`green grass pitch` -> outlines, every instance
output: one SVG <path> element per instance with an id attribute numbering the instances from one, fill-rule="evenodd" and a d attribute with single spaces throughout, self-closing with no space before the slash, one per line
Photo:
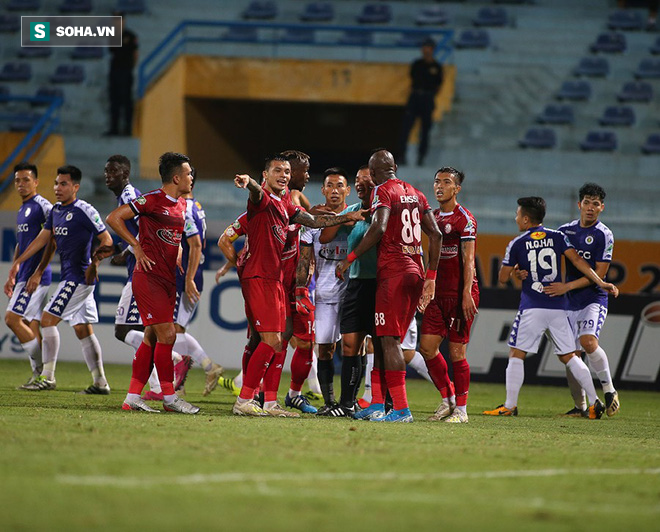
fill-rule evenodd
<path id="1" fill-rule="evenodd" d="M 388 425 L 343 419 L 245 419 L 230 415 L 233 396 L 221 388 L 202 398 L 204 373 L 193 369 L 187 383 L 187 399 L 203 409 L 199 416 L 123 412 L 120 407 L 130 376 L 130 366 L 108 365 L 107 374 L 114 393 L 106 398 L 75 394 L 89 384 L 89 374 L 82 363 L 60 363 L 57 368 L 58 390 L 34 393 L 15 390 L 28 376 L 27 361 L 0 361 L 0 530 L 241 530 L 406 530 L 657 530 L 660 508 L 660 394 L 652 392 L 621 391 L 621 413 L 598 421 L 562 418 L 556 415 L 572 407 L 568 391 L 564 388 L 523 386 L 517 418 L 490 418 L 479 413 L 504 402 L 504 384 L 472 384 L 466 426 L 425 422 L 437 405 L 437 392 L 424 380 L 408 381 L 409 399 L 416 420 L 414 424 Z M 283 376 L 280 397 L 289 379 Z"/>

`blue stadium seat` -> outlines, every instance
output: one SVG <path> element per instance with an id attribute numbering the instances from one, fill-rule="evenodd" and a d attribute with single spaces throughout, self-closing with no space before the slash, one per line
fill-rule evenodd
<path id="1" fill-rule="evenodd" d="M 45 106 L 50 105 L 52 99 L 57 98 L 64 100 L 64 92 L 62 89 L 54 87 L 40 87 L 35 94 L 35 98 L 38 98 L 42 100 L 38 102 L 33 102 L 31 105 L 34 107 Z"/>
<path id="2" fill-rule="evenodd" d="M 404 32 L 401 36 L 397 41 L 397 45 L 404 47 L 420 47 L 425 40 L 429 39 L 430 36 L 427 34 L 423 34 L 411 32 Z"/>
<path id="3" fill-rule="evenodd" d="M 653 55 L 657 55 L 660 54 L 660 37 L 658 37 L 655 41 L 653 45 L 649 48 L 649 50 Z"/>
<path id="4" fill-rule="evenodd" d="M 609 73 L 609 63 L 606 58 L 589 57 L 581 59 L 578 65 L 573 71 L 574 75 L 578 76 L 597 77 L 606 77 Z"/>
<path id="5" fill-rule="evenodd" d="M 82 65 L 66 64 L 59 64 L 57 67 L 53 75 L 49 76 L 52 83 L 82 83 L 85 79 L 85 73 Z"/>
<path id="6" fill-rule="evenodd" d="M 446 11 L 439 6 L 429 6 L 421 9 L 418 13 L 415 19 L 415 23 L 418 25 L 444 25 L 448 23 L 449 17 Z"/>
<path id="7" fill-rule="evenodd" d="M 0 33 L 7 33 L 16 32 L 20 30 L 20 18 L 18 15 L 8 14 L 2 14 L 0 17 Z"/>
<path id="8" fill-rule="evenodd" d="M 104 54 L 104 48 L 100 47 L 75 47 L 71 54 L 71 58 L 75 60 L 90 59 L 99 59 L 103 58 Z"/>
<path id="9" fill-rule="evenodd" d="M 645 143 L 641 148 L 642 153 L 647 154 L 660 154 L 660 134 L 650 134 Z"/>
<path id="10" fill-rule="evenodd" d="M 476 49 L 482 49 L 490 47 L 490 37 L 487 31 L 482 29 L 478 30 L 465 30 L 460 33 L 458 39 L 454 42 L 455 48 Z"/>
<path id="11" fill-rule="evenodd" d="M 258 0 L 254 0 L 249 5 L 242 13 L 243 18 L 247 19 L 268 20 L 276 18 L 278 14 L 278 8 L 276 2 L 269 0 L 260 1 Z"/>
<path id="12" fill-rule="evenodd" d="M 366 46 L 372 44 L 373 40 L 373 35 L 371 32 L 362 30 L 363 31 L 350 31 L 346 30 L 343 35 L 339 38 L 338 43 L 343 45 L 358 46 Z"/>
<path id="13" fill-rule="evenodd" d="M 551 104 L 546 106 L 541 114 L 537 117 L 536 122 L 543 124 L 553 124 L 558 125 L 573 124 L 575 120 L 573 109 L 570 105 L 563 105 Z"/>
<path id="14" fill-rule="evenodd" d="M 613 33 L 603 33 L 598 36 L 596 42 L 590 46 L 590 52 L 595 53 L 601 52 L 604 53 L 620 53 L 625 51 L 627 47 L 627 43 L 625 35 L 622 33 L 611 32 Z"/>
<path id="15" fill-rule="evenodd" d="M 531 128 L 527 130 L 523 139 L 519 141 L 519 146 L 523 148 L 528 148 L 551 149 L 557 146 L 557 140 L 555 131 L 550 128 Z"/>
<path id="16" fill-rule="evenodd" d="M 660 78 L 660 60 L 656 59 L 643 59 L 639 64 L 637 69 L 634 73 L 635 79 L 651 79 Z"/>
<path id="17" fill-rule="evenodd" d="M 614 132 L 606 131 L 598 131 L 594 130 L 587 133 L 586 137 L 580 144 L 580 148 L 584 151 L 604 151 L 608 152 L 616 150 L 618 143 L 616 135 Z"/>
<path id="18" fill-rule="evenodd" d="M 38 58 L 46 58 L 52 56 L 52 48 L 48 47 L 20 47 L 17 52 L 17 56 L 21 58 L 29 59 Z"/>
<path id="19" fill-rule="evenodd" d="M 284 33 L 281 38 L 281 43 L 294 44 L 308 44 L 313 43 L 315 39 L 315 35 L 313 30 L 301 28 L 288 28 Z"/>
<path id="20" fill-rule="evenodd" d="M 59 11 L 62 13 L 90 13 L 93 7 L 92 0 L 64 0 L 62 4 L 59 5 Z"/>
<path id="21" fill-rule="evenodd" d="M 356 17 L 357 22 L 361 24 L 384 23 L 390 23 L 393 17 L 391 7 L 387 4 L 379 4 L 371 3 L 365 5 L 361 14 Z"/>
<path id="22" fill-rule="evenodd" d="M 630 82 L 626 82 L 617 96 L 618 101 L 623 102 L 640 102 L 647 103 L 651 101 L 653 97 L 653 88 L 650 83 L 643 81 L 634 81 Z"/>
<path id="23" fill-rule="evenodd" d="M 6 6 L 7 10 L 12 11 L 21 11 L 19 12 L 34 11 L 40 9 L 41 5 L 41 0 L 10 0 Z"/>
<path id="24" fill-rule="evenodd" d="M 304 11 L 299 15 L 300 20 L 307 22 L 326 22 L 330 21 L 334 18 L 335 14 L 333 5 L 329 2 L 311 2 L 306 5 Z"/>
<path id="25" fill-rule="evenodd" d="M 620 10 L 611 14 L 608 18 L 608 28 L 612 30 L 641 30 L 644 25 L 644 20 L 640 12 L 631 10 Z"/>
<path id="26" fill-rule="evenodd" d="M 257 28 L 251 27 L 231 27 L 226 30 L 221 37 L 222 41 L 235 42 L 257 42 L 258 36 Z"/>
<path id="27" fill-rule="evenodd" d="M 12 117 L 9 126 L 10 131 L 21 132 L 26 132 L 32 129 L 32 128 L 38 121 L 43 115 L 38 113 L 30 112 L 21 112 Z"/>
<path id="28" fill-rule="evenodd" d="M 508 18 L 506 10 L 500 7 L 484 7 L 479 10 L 476 17 L 472 21 L 474 26 L 481 27 L 496 27 L 505 26 L 508 22 Z"/>
<path id="29" fill-rule="evenodd" d="M 629 106 L 609 106 L 604 110 L 603 114 L 599 120 L 600 125 L 605 126 L 630 126 L 634 125 L 636 118 L 633 108 Z"/>
<path id="30" fill-rule="evenodd" d="M 21 62 L 12 62 L 4 64 L 0 73 L 0 81 L 29 81 L 32 76 L 32 70 L 29 63 Z"/>
<path id="31" fill-rule="evenodd" d="M 556 95 L 556 99 L 561 100 L 565 99 L 568 100 L 577 101 L 588 100 L 591 96 L 592 91 L 591 84 L 587 81 L 581 80 L 569 81 L 565 81 Z"/>
<path id="32" fill-rule="evenodd" d="M 116 11 L 126 14 L 136 15 L 139 14 L 144 14 L 146 11 L 146 4 L 145 0 L 118 0 L 116 7 Z"/>

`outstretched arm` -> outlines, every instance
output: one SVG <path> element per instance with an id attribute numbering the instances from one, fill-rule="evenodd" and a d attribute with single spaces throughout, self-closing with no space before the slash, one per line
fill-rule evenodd
<path id="1" fill-rule="evenodd" d="M 375 212 L 372 218 L 372 222 L 369 228 L 366 232 L 363 238 L 353 251 L 350 253 L 348 257 L 339 263 L 336 268 L 336 276 L 343 280 L 345 271 L 349 268 L 351 263 L 356 259 L 378 243 L 385 232 L 390 215 L 390 208 L 378 208 Z"/>
<path id="2" fill-rule="evenodd" d="M 369 211 L 366 208 L 361 210 L 347 213 L 343 215 L 319 215 L 315 216 L 301 210 L 296 213 L 291 219 L 292 222 L 313 228 L 324 228 L 342 224 L 348 222 L 353 222 L 363 220 Z"/>
<path id="3" fill-rule="evenodd" d="M 261 186 L 253 179 L 249 175 L 245 174 L 236 174 L 234 181 L 236 187 L 246 189 L 249 191 L 249 198 L 252 203 L 259 204 L 263 196 L 263 190 Z"/>

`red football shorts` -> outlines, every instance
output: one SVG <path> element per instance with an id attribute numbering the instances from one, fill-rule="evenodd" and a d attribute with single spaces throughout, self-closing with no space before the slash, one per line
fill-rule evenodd
<path id="1" fill-rule="evenodd" d="M 176 284 L 159 276 L 153 274 L 135 270 L 133 276 L 132 287 L 134 296 L 142 321 L 145 326 L 162 323 L 172 323 L 176 298 Z"/>
<path id="2" fill-rule="evenodd" d="M 470 332 L 473 320 L 464 320 L 460 298 L 436 298 L 430 302 L 426 309 L 423 318 L 421 329 L 421 334 L 434 335 L 446 338 L 452 343 L 467 344 L 470 338 Z M 479 290 L 473 290 L 472 296 L 476 306 L 479 307 Z"/>
<path id="3" fill-rule="evenodd" d="M 255 277 L 241 280 L 241 287 L 245 303 L 246 316 L 257 332 L 285 332 L 285 327 L 287 310 L 289 303 L 285 296 L 281 281 Z"/>
<path id="4" fill-rule="evenodd" d="M 412 273 L 406 273 L 392 277 L 378 280 L 376 291 L 375 314 L 375 333 L 377 337 L 385 336 L 404 337 L 409 327 L 416 310 L 422 292 L 424 281 L 419 275 Z"/>

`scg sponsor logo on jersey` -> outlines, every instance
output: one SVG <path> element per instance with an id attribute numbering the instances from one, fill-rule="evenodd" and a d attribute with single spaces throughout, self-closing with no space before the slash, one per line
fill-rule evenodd
<path id="1" fill-rule="evenodd" d="M 25 224 L 18 224 L 17 227 L 17 232 L 27 232 L 29 231 L 29 227 L 27 223 L 23 223 Z"/>
<path id="2" fill-rule="evenodd" d="M 54 235 L 61 236 L 68 236 L 68 227 L 55 227 L 54 230 Z"/>
<path id="3" fill-rule="evenodd" d="M 591 252 L 587 250 L 577 250 L 577 252 L 580 256 L 586 260 L 590 260 L 591 258 Z"/>
<path id="4" fill-rule="evenodd" d="M 181 243 L 182 234 L 180 231 L 171 229 L 157 229 L 156 234 L 161 240 L 170 245 L 177 246 Z"/>

